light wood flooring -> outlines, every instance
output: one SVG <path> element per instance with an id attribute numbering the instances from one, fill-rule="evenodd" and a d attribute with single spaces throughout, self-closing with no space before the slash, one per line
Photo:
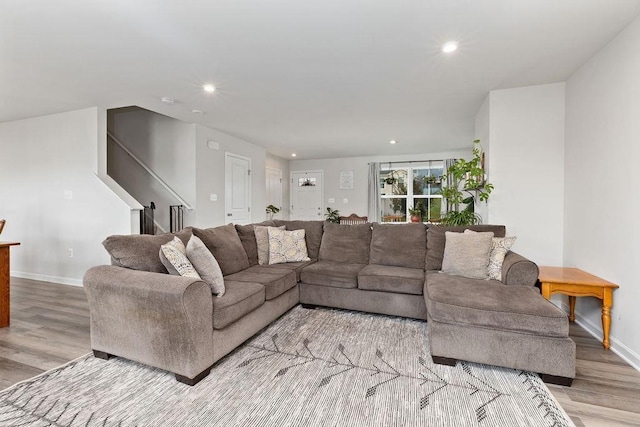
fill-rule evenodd
<path id="1" fill-rule="evenodd" d="M 83 288 L 16 278 L 11 278 L 11 327 L 0 329 L 0 390 L 90 352 L 89 323 L 88 306 Z M 551 391 L 577 426 L 640 426 L 640 374 L 612 352 L 603 349 L 601 343 L 576 324 L 570 328 L 571 337 L 577 343 L 577 376 L 571 388 L 549 385 Z"/>

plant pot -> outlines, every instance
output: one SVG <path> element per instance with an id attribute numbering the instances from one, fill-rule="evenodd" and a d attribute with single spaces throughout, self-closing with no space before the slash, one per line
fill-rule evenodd
<path id="1" fill-rule="evenodd" d="M 418 223 L 416 222 L 421 222 L 421 217 L 417 215 L 411 215 L 410 217 L 410 221 L 413 222 Z"/>

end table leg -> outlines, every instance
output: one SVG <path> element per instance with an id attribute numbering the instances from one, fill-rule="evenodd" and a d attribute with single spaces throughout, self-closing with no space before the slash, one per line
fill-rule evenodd
<path id="1" fill-rule="evenodd" d="M 602 309 L 602 315 L 603 337 L 603 346 L 606 350 L 610 348 L 609 335 L 611 323 L 611 307 L 603 304 Z"/>
<path id="2" fill-rule="evenodd" d="M 575 311 L 576 297 L 574 296 L 569 296 L 569 305 L 570 311 L 569 316 L 569 320 L 572 324 L 575 320 Z"/>
<path id="3" fill-rule="evenodd" d="M 603 337 L 603 347 L 609 350 L 610 346 L 609 336 L 611 324 L 611 308 L 613 304 L 613 289 L 609 288 L 605 288 L 603 293 L 602 308 L 602 315 Z"/>

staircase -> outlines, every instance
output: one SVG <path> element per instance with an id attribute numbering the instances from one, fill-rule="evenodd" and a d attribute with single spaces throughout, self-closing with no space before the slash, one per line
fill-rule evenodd
<path id="1" fill-rule="evenodd" d="M 140 234 L 154 234 L 172 231 L 178 231 L 183 228 L 184 210 L 193 211 L 193 207 L 185 200 L 166 182 L 137 156 L 121 141 L 111 133 L 107 131 L 107 174 L 136 200 L 154 200 L 148 205 L 144 205 L 144 209 L 140 211 Z"/>

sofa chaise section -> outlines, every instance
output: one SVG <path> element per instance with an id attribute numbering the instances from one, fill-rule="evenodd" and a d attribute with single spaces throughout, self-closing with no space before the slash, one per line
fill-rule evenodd
<path id="1" fill-rule="evenodd" d="M 568 336 L 568 321 L 564 312 L 542 297 L 534 286 L 538 276 L 538 266 L 515 252 L 507 252 L 502 268 L 502 280 L 481 280 L 443 274 L 438 271 L 442 266 L 446 231 L 463 232 L 466 227 L 433 227 L 428 230 L 427 265 L 424 293 L 428 316 L 427 323 L 430 351 L 434 363 L 451 365 L 460 360 L 526 370 L 539 373 L 544 381 L 564 385 L 570 385 L 575 375 L 575 344 Z M 476 231 L 490 231 L 499 236 L 504 236 L 504 227 L 488 226 L 474 227 Z"/>

